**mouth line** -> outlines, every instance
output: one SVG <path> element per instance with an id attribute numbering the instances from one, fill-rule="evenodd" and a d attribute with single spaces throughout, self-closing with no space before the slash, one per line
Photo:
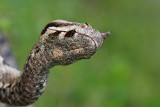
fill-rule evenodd
<path id="1" fill-rule="evenodd" d="M 89 38 L 94 42 L 95 48 L 94 52 L 97 52 L 95 51 L 99 48 L 98 47 L 95 40 L 91 37 L 87 35 L 84 35 Z"/>

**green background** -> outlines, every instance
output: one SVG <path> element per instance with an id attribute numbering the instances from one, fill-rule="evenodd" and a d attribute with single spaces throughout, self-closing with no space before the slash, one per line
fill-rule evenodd
<path id="1" fill-rule="evenodd" d="M 82 60 L 68 66 L 58 66 L 51 69 L 51 70 L 47 87 L 45 91 L 38 101 L 34 105 L 37 107 L 160 107 L 160 9 L 160 0 L 0 0 L 0 27 L 9 40 L 15 56 L 21 69 L 22 69 L 26 58 L 32 47 L 36 42 L 39 39 L 40 33 L 44 26 L 49 22 L 56 19 L 61 19 L 85 23 L 86 22 L 93 26 L 95 28 L 102 32 L 107 31 L 111 31 L 111 36 L 105 40 L 104 44 L 92 58 L 88 60 Z"/>

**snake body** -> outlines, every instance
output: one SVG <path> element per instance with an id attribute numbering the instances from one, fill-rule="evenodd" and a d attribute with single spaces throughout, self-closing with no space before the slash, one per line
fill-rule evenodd
<path id="1" fill-rule="evenodd" d="M 9 44 L 8 43 L 8 42 L 2 33 L 0 31 L 0 56 L 1 62 L 0 60 L 1 66 L 3 62 L 3 66 L 7 66 L 5 65 L 10 66 L 11 66 L 15 68 L 17 68 L 17 64 L 15 59 L 13 55 Z M 10 106 L 0 102 L 0 107 L 12 107 L 14 106 Z M 27 107 L 33 107 L 31 105 L 29 106 L 24 106 Z M 3 57 L 5 60 L 2 61 Z M 1 72 L 0 74 L 2 74 Z"/>
<path id="2" fill-rule="evenodd" d="M 61 20 L 56 20 L 52 22 L 51 22 L 45 26 L 41 33 L 39 40 L 32 49 L 25 63 L 24 67 L 23 72 L 21 72 L 15 68 L 4 63 L 4 58 L 0 56 L 0 101 L 9 105 L 20 106 L 24 106 L 32 104 L 40 97 L 44 90 L 45 89 L 48 78 L 49 73 L 49 69 L 57 65 L 68 65 L 73 63 L 81 59 L 89 59 L 98 49 L 102 44 L 105 38 L 109 36 L 110 33 L 108 32 L 101 33 L 97 30 L 93 29 L 89 24 L 85 23 L 80 23 L 72 22 Z"/>

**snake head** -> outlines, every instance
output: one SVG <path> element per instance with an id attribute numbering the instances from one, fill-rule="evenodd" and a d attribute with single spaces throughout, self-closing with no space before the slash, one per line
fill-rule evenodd
<path id="1" fill-rule="evenodd" d="M 70 22 L 62 20 L 56 20 L 46 25 L 46 27 L 42 30 L 40 40 L 44 45 L 43 46 L 49 49 L 46 50 L 54 54 L 52 54 L 51 58 L 58 65 L 67 65 L 72 63 L 78 60 L 83 59 L 87 59 L 91 57 L 98 49 L 102 44 L 105 38 L 109 36 L 111 32 L 107 32 L 101 33 L 97 30 L 93 29 L 90 25 L 86 23 L 82 23 Z"/>

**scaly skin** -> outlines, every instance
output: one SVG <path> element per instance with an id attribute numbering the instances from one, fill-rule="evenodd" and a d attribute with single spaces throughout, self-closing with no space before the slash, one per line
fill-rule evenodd
<path id="1" fill-rule="evenodd" d="M 2 60 L 4 57 L 5 61 L 1 61 L 0 62 L 2 62 L 3 65 L 3 68 L 6 68 L 4 66 L 7 65 L 6 67 L 10 69 L 9 65 L 10 66 L 11 66 L 15 68 L 17 68 L 16 60 L 15 60 L 10 47 L 7 40 L 6 40 L 4 36 L 0 31 L 0 56 L 1 54 L 0 58 L 1 56 L 0 60 Z M 17 107 L 15 106 L 10 106 L 6 104 L 0 102 L 0 107 Z M 15 77 L 13 76 L 18 74 L 17 73 L 16 71 L 15 73 L 13 69 L 13 74 L 11 73 L 8 74 L 12 74 L 11 77 Z M 29 106 L 24 106 L 27 107 L 33 107 L 31 105 Z M 4 77 L 7 78 L 8 76 L 7 74 L 7 77 L 5 77 L 5 74 Z M 8 79 L 11 80 L 11 78 Z M 6 82 L 5 80 L 3 81 Z M 19 75 L 19 72 L 18 73 Z"/>
<path id="2" fill-rule="evenodd" d="M 89 59 L 98 49 L 102 44 L 105 38 L 110 34 L 109 32 L 101 33 L 97 30 L 93 29 L 89 24 L 85 23 L 79 24 L 81 23 L 70 22 L 61 20 L 57 20 L 45 25 L 47 26 L 43 29 L 39 40 L 35 45 L 31 51 L 28 57 L 24 66 L 24 69 L 22 74 L 18 73 L 15 69 L 11 67 L 7 68 L 8 66 L 3 64 L 3 62 L 0 66 L 1 66 L 0 71 L 1 75 L 2 75 L 0 79 L 0 101 L 11 105 L 25 106 L 34 103 L 40 96 L 43 92 L 46 86 L 47 81 L 48 79 L 49 69 L 57 65 L 68 65 L 73 63 L 81 59 Z M 12 72 L 14 69 L 17 73 Z M 1 59 L 1 63 L 3 61 L 2 57 Z"/>

